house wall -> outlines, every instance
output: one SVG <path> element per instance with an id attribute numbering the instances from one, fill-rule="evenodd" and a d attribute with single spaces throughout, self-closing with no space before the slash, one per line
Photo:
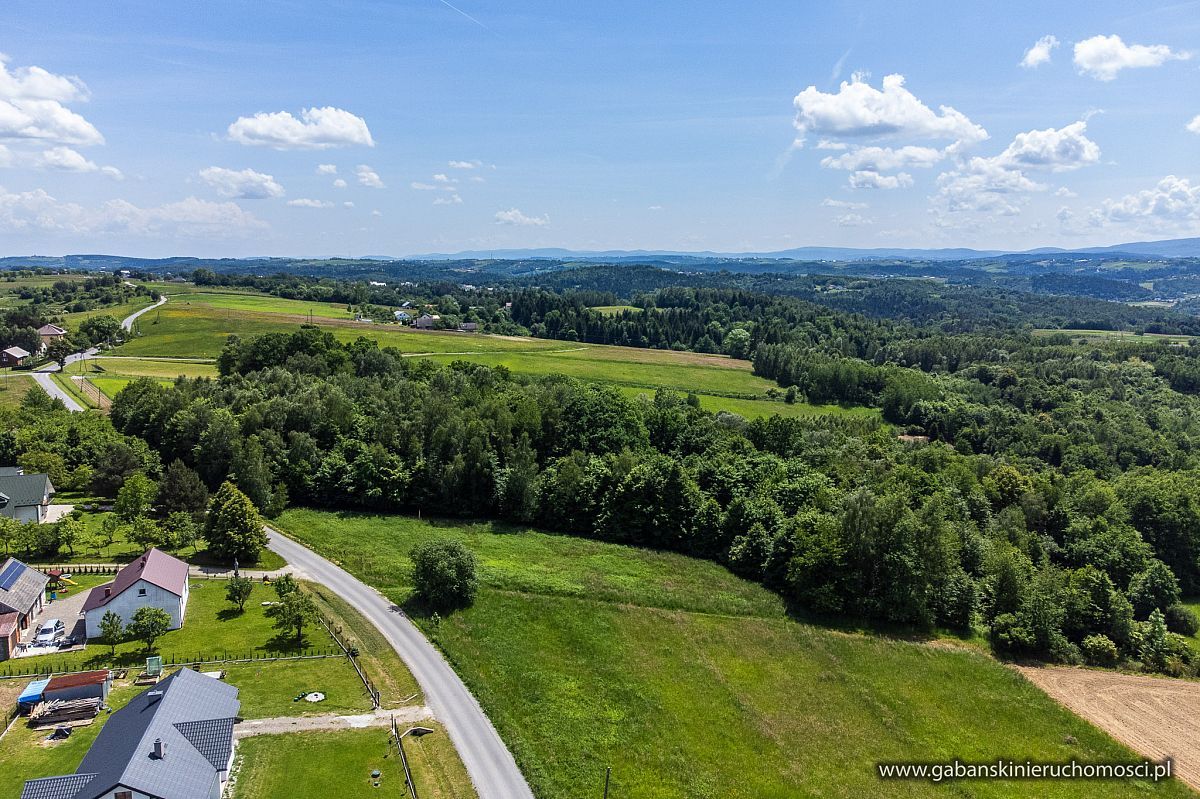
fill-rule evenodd
<path id="1" fill-rule="evenodd" d="M 8 636 L 0 639 L 0 660 L 6 660 L 11 658 L 19 641 L 19 630 L 15 630 Z"/>
<path id="2" fill-rule="evenodd" d="M 182 626 L 186 605 L 187 587 L 184 591 L 185 596 L 181 597 L 144 580 L 139 580 L 119 595 L 113 598 L 105 605 L 88 611 L 85 615 L 86 634 L 88 638 L 100 638 L 100 623 L 105 612 L 111 610 L 121 617 L 126 625 L 138 609 L 149 606 L 163 609 L 171 618 L 170 630 L 178 629 Z M 147 592 L 143 597 L 139 593 L 143 588 Z"/>
<path id="3" fill-rule="evenodd" d="M 44 506 L 38 505 L 15 506 L 13 513 L 13 518 L 20 522 L 34 522 L 41 523 L 45 515 L 45 510 Z"/>

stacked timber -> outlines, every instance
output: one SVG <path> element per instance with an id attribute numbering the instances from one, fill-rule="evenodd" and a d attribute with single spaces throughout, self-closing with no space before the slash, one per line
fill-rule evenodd
<path id="1" fill-rule="evenodd" d="M 94 719 L 99 713 L 101 704 L 100 698 L 83 698 L 71 700 L 55 700 L 39 703 L 34 709 L 31 715 L 30 722 L 31 726 L 41 726 L 54 725 Z"/>

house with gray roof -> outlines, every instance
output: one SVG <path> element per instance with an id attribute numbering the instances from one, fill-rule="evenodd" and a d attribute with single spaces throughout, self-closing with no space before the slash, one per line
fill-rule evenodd
<path id="1" fill-rule="evenodd" d="M 45 592 L 49 577 L 41 572 L 13 558 L 7 558 L 0 567 L 0 661 L 12 657 L 24 631 L 28 629 L 33 620 L 43 609 Z"/>
<path id="2" fill-rule="evenodd" d="M 233 730 L 240 707 L 237 687 L 189 669 L 182 669 L 134 698 L 128 705 L 110 716 L 74 774 L 27 780 L 20 799 L 132 799 L 136 797 L 159 797 L 173 799 L 218 799 L 228 778 L 233 756 Z"/>
<path id="3" fill-rule="evenodd" d="M 47 474 L 23 474 L 16 470 L 5 469 L 0 476 L 0 514 L 21 522 L 34 522 L 41 523 L 45 521 L 55 490 Z"/>

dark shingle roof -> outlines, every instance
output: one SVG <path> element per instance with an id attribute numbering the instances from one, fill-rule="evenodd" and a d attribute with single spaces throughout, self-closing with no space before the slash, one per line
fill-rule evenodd
<path id="1" fill-rule="evenodd" d="M 227 767 L 232 749 L 234 718 L 224 718 L 178 723 L 173 726 L 217 769 L 222 770 Z"/>
<path id="2" fill-rule="evenodd" d="M 15 612 L 19 614 L 26 614 L 42 595 L 48 582 L 48 577 L 40 572 L 13 558 L 9 558 L 0 567 L 0 612 Z"/>
<path id="3" fill-rule="evenodd" d="M 204 754 L 181 732 L 178 725 L 194 722 L 227 720 L 230 727 L 240 708 L 236 687 L 187 669 L 182 669 L 136 697 L 122 709 L 112 714 L 80 765 L 78 773 L 95 773 L 95 780 L 71 799 L 91 799 L 104 795 L 119 785 L 145 795 L 178 799 L 208 799 L 219 784 L 218 772 L 229 761 L 230 750 L 217 747 L 223 742 L 232 747 L 232 734 L 227 739 L 206 733 Z M 155 739 L 161 739 L 166 749 L 165 757 L 159 760 L 151 756 Z M 213 758 L 220 759 L 220 767 L 213 766 Z"/>
<path id="4" fill-rule="evenodd" d="M 97 775 L 81 773 L 70 775 L 53 777 L 30 780 L 25 783 L 20 799 L 71 799 Z"/>
<path id="5" fill-rule="evenodd" d="M 186 588 L 188 573 L 188 564 L 156 548 L 152 548 L 146 553 L 120 570 L 112 583 L 94 588 L 85 602 L 83 610 L 86 612 L 105 605 L 140 580 L 144 580 L 163 589 L 182 597 Z M 111 588 L 109 592 L 105 594 L 105 588 Z"/>
<path id="6" fill-rule="evenodd" d="M 40 505 L 56 492 L 46 474 L 2 474 L 0 478 L 0 493 L 8 497 L 10 501 L 5 508 L 0 509 L 0 513 L 10 517 L 14 516 L 17 508 L 32 505 Z"/>

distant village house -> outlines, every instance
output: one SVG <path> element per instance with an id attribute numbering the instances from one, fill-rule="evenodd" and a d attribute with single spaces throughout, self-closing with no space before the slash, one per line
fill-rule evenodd
<path id="1" fill-rule="evenodd" d="M 56 491 L 47 474 L 34 474 L 26 475 L 17 467 L 0 467 L 0 515 L 6 516 L 20 522 L 31 522 L 42 523 L 46 521 L 52 499 Z"/>
<path id="2" fill-rule="evenodd" d="M 136 611 L 144 607 L 162 608 L 171 618 L 170 630 L 182 627 L 189 595 L 188 564 L 156 548 L 152 549 L 120 570 L 113 581 L 92 589 L 83 606 L 87 638 L 101 638 L 100 624 L 105 613 L 112 610 L 127 623 Z"/>

